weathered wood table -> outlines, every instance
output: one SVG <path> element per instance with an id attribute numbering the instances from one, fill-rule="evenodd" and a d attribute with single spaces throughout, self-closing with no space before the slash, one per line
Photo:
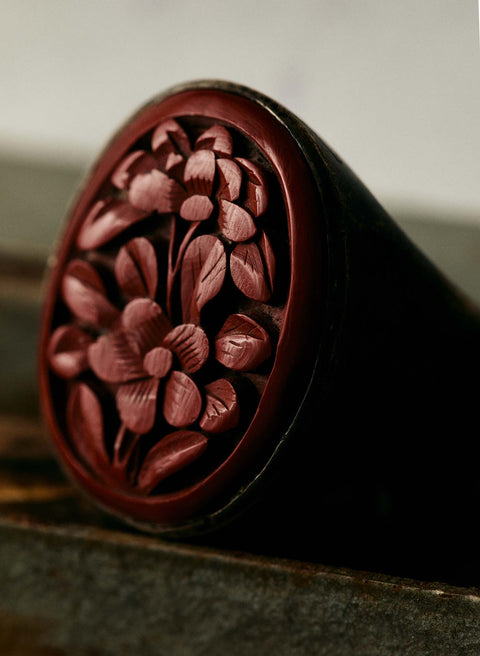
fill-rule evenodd
<path id="1" fill-rule="evenodd" d="M 16 419 L 13 425 L 7 420 L 1 421 L 0 519 L 0 653 L 7 655 L 48 654 L 88 655 L 93 654 L 316 654 L 341 655 L 434 654 L 477 655 L 480 650 L 480 591 L 338 569 L 323 566 L 163 542 L 128 530 L 97 512 L 68 485 L 45 450 L 35 421 Z"/>

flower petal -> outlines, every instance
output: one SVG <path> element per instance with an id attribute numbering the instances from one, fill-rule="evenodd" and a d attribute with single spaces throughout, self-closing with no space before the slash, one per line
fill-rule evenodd
<path id="1" fill-rule="evenodd" d="M 111 325 L 118 316 L 120 312 L 106 299 L 104 286 L 99 275 L 92 265 L 83 260 L 75 259 L 68 264 L 62 283 L 62 297 L 69 308 L 78 319 L 95 327 Z"/>
<path id="2" fill-rule="evenodd" d="M 94 204 L 91 210 L 87 216 L 77 237 L 77 247 L 83 250 L 95 249 L 103 245 L 134 224 L 146 217 L 149 213 L 140 209 L 133 207 L 127 201 L 110 198 L 111 199 L 101 200 Z"/>
<path id="3" fill-rule="evenodd" d="M 215 357 L 222 364 L 230 369 L 238 371 L 248 371 L 254 369 L 269 357 L 271 353 L 271 340 L 266 330 L 250 317 L 242 314 L 232 314 L 226 321 L 216 338 L 215 347 Z"/>
<path id="4" fill-rule="evenodd" d="M 119 189 L 124 189 L 128 188 L 130 182 L 136 175 L 148 172 L 157 167 L 157 161 L 152 155 L 142 150 L 136 150 L 127 155 L 116 168 L 111 177 L 112 183 Z"/>
<path id="5" fill-rule="evenodd" d="M 146 354 L 143 362 L 143 366 L 146 372 L 150 375 L 157 378 L 163 378 L 168 374 L 172 366 L 173 357 L 171 351 L 167 348 L 159 346 L 154 348 Z"/>
<path id="6" fill-rule="evenodd" d="M 135 299 L 128 304 L 125 308 L 122 315 L 122 325 L 128 337 L 132 348 L 136 350 L 143 358 L 146 353 L 157 346 L 161 346 L 164 339 L 171 329 L 171 324 L 159 305 L 149 299 Z"/>
<path id="7" fill-rule="evenodd" d="M 152 150 L 156 153 L 160 150 L 167 150 L 171 152 L 175 151 L 186 158 L 191 154 L 190 142 L 185 132 L 175 120 L 170 119 L 163 122 L 157 127 L 153 133 L 151 142 Z"/>
<path id="8" fill-rule="evenodd" d="M 200 413 L 202 404 L 202 399 L 199 390 L 191 378 L 183 372 L 173 371 L 165 386 L 165 392 L 163 406 L 163 412 L 166 420 L 170 425 L 180 428 L 185 427 L 191 424 L 196 420 Z"/>
<path id="9" fill-rule="evenodd" d="M 48 358 L 50 366 L 56 375 L 66 379 L 74 378 L 84 371 L 89 367 L 87 356 L 87 348 L 94 341 L 92 337 L 76 326 L 71 324 L 61 326 L 55 330 L 50 339 L 48 350 Z"/>
<path id="10" fill-rule="evenodd" d="M 148 453 L 140 469 L 138 476 L 138 489 L 147 494 L 153 490 L 160 482 L 189 465 L 199 457 L 206 449 L 208 442 L 207 438 L 199 432 L 183 430 L 164 436 Z"/>
<path id="11" fill-rule="evenodd" d="M 258 217 L 266 211 L 268 204 L 268 195 L 266 178 L 264 172 L 254 163 L 247 159 L 237 157 L 234 161 L 238 162 L 247 175 L 246 194 L 246 199 L 244 203 L 245 208 L 252 212 L 253 216 Z"/>
<path id="12" fill-rule="evenodd" d="M 101 478 L 105 471 L 110 468 L 110 462 L 104 445 L 104 424 L 102 411 L 100 403 L 96 395 L 87 385 L 81 383 L 75 385 L 70 393 L 67 403 L 66 418 L 69 435 L 75 449 L 82 460 Z"/>
<path id="13" fill-rule="evenodd" d="M 128 196 L 130 202 L 133 206 L 149 213 L 156 211 L 160 213 L 164 213 L 177 212 L 185 198 L 185 192 L 181 185 L 173 179 L 161 171 L 155 169 L 147 173 L 138 175 L 134 177 L 130 185 Z"/>
<path id="14" fill-rule="evenodd" d="M 131 298 L 136 297 L 155 296 L 158 280 L 158 265 L 154 247 L 146 238 L 140 237 L 131 240 L 124 246 L 120 249 L 115 262 L 115 275 L 118 283 L 123 293 Z"/>
<path id="15" fill-rule="evenodd" d="M 256 232 L 256 226 L 250 214 L 245 209 L 234 203 L 221 199 L 219 203 L 220 205 L 218 221 L 220 229 L 227 238 L 235 242 L 242 242 L 252 238 Z"/>
<path id="16" fill-rule="evenodd" d="M 205 411 L 200 421 L 200 427 L 204 430 L 211 433 L 221 433 L 236 427 L 239 421 L 240 411 L 237 396 L 234 388 L 228 380 L 224 379 L 219 379 L 205 386 L 206 396 L 206 406 Z"/>
<path id="17" fill-rule="evenodd" d="M 205 196 L 210 196 L 212 192 L 214 178 L 215 174 L 216 162 L 214 152 L 207 150 L 201 150 L 193 153 L 187 161 L 184 173 L 184 182 L 189 194 L 197 194 Z"/>
<path id="18" fill-rule="evenodd" d="M 220 157 L 231 157 L 233 150 L 233 143 L 232 138 L 229 132 L 225 127 L 218 125 L 214 125 L 201 134 L 197 140 L 195 146 L 195 150 L 207 149 L 212 151 Z"/>
<path id="19" fill-rule="evenodd" d="M 228 201 L 234 201 L 238 199 L 240 195 L 242 179 L 242 173 L 240 167 L 233 161 L 229 159 L 217 159 L 217 167 L 219 175 L 219 184 L 217 192 L 218 199 L 224 199 Z"/>
<path id="20" fill-rule="evenodd" d="M 88 359 L 90 366 L 99 379 L 105 382 L 112 383 L 123 383 L 144 377 L 145 373 L 143 369 L 142 359 L 137 351 L 133 349 L 127 336 L 123 331 L 113 331 L 98 338 L 96 342 L 89 347 L 88 352 Z"/>
<path id="21" fill-rule="evenodd" d="M 154 156 L 158 163 L 158 168 L 167 173 L 179 182 L 183 181 L 183 173 L 186 160 L 191 154 L 190 142 L 186 134 L 176 121 L 172 120 L 167 120 L 159 125 L 152 135 L 152 148 L 154 152 Z"/>
<path id="22" fill-rule="evenodd" d="M 263 302 L 269 299 L 271 292 L 266 279 L 265 273 L 265 268 L 259 248 L 255 243 L 241 244 L 237 245 L 230 255 L 230 268 L 232 279 L 239 290 L 249 298 Z"/>
<path id="23" fill-rule="evenodd" d="M 181 281 L 181 294 L 183 318 L 184 323 L 198 323 L 200 316 L 200 312 L 206 303 L 218 294 L 223 284 L 226 270 L 226 256 L 224 246 L 218 238 L 212 235 L 202 235 L 191 242 L 186 250 L 182 264 Z"/>
<path id="24" fill-rule="evenodd" d="M 203 221 L 209 218 L 213 210 L 213 204 L 208 196 L 200 195 L 193 195 L 186 199 L 180 207 L 180 216 L 187 221 Z"/>
<path id="25" fill-rule="evenodd" d="M 185 324 L 175 327 L 166 337 L 163 343 L 176 354 L 180 361 L 182 368 L 189 373 L 193 373 L 199 370 L 207 360 L 209 353 L 209 346 L 208 339 L 202 328 L 193 324 Z"/>
<path id="26" fill-rule="evenodd" d="M 136 433 L 144 434 L 150 431 L 154 424 L 155 420 L 159 380 L 160 379 L 152 378 L 125 384 L 120 386 L 117 392 L 116 399 L 117 406 L 121 419 L 128 429 Z"/>

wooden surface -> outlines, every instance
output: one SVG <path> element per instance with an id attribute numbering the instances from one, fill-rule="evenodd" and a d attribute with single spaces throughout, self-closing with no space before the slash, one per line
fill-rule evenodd
<path id="1" fill-rule="evenodd" d="M 387 656 L 391 654 L 477 656 L 480 649 L 480 591 L 432 583 L 424 583 L 309 564 L 164 542 L 126 529 L 96 510 L 67 484 L 49 454 L 36 421 L 3 417 L 0 425 L 0 651 L 4 656 L 52 655 L 177 654 L 182 655 L 305 654 Z"/>

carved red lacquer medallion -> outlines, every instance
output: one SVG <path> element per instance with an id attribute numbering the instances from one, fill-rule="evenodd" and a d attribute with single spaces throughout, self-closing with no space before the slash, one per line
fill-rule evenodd
<path id="1" fill-rule="evenodd" d="M 79 483 L 104 506 L 134 521 L 169 524 L 190 518 L 241 478 L 266 446 L 284 392 L 285 380 L 273 380 L 272 372 L 278 364 L 278 350 L 291 306 L 291 269 L 292 211 L 288 210 L 280 165 L 288 152 L 278 155 L 267 112 L 250 101 L 219 90 L 202 90 L 178 93 L 145 108 L 116 136 L 99 161 L 73 209 L 51 275 L 43 325 L 41 360 L 41 386 L 45 415 L 67 467 Z M 285 353 L 279 379 L 290 367 Z"/>

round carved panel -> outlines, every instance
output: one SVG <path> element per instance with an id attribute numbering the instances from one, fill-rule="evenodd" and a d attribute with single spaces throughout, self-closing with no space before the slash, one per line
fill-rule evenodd
<path id="1" fill-rule="evenodd" d="M 234 103 L 247 101 L 219 91 L 177 94 L 146 108 L 121 130 L 99 160 L 73 208 L 51 272 L 44 315 L 40 369 L 43 407 L 56 444 L 71 474 L 99 503 L 132 520 L 166 524 L 190 518 L 247 471 L 268 443 L 268 425 L 273 429 L 283 384 L 271 382 L 291 293 L 291 217 L 287 210 L 281 172 L 269 144 L 268 125 L 262 126 L 260 140 L 248 127 L 253 116 L 264 111 L 249 100 L 251 116 Z"/>

